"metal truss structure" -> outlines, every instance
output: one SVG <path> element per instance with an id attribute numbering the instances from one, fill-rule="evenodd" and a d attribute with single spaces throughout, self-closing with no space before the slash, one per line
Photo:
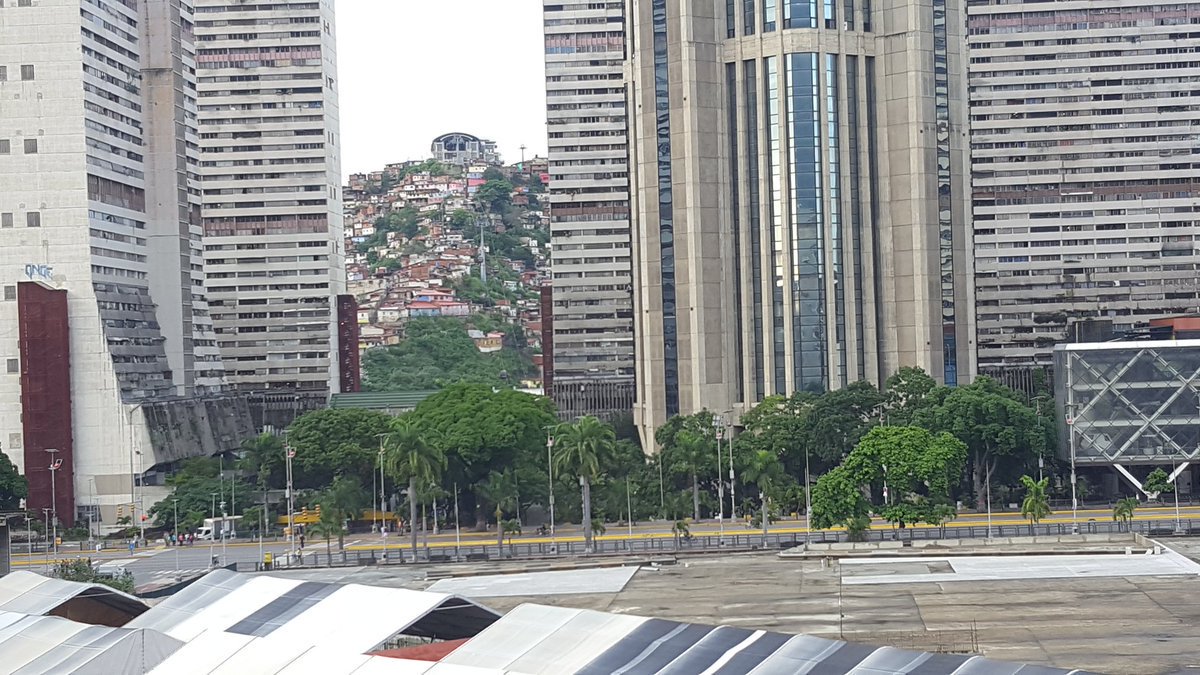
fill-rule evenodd
<path id="1" fill-rule="evenodd" d="M 1075 466 L 1111 466 L 1144 493 L 1141 481 L 1128 469 L 1134 465 L 1170 466 L 1172 482 L 1200 455 L 1200 340 L 1174 341 L 1120 342 L 1058 345 L 1055 350 L 1056 394 L 1058 408 L 1063 420 L 1060 453 Z"/>

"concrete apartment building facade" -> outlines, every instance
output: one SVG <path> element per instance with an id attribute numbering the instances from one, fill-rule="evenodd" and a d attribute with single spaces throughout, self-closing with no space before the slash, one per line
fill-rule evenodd
<path id="1" fill-rule="evenodd" d="M 552 242 L 553 370 L 549 392 L 565 419 L 588 415 L 607 417 L 631 412 L 634 398 L 634 342 L 625 73 L 625 7 L 622 1 L 544 0 L 545 65 L 550 179 L 549 196 Z"/>
<path id="2" fill-rule="evenodd" d="M 94 0 L 44 0 L 0 6 L 0 193 L 0 292 L 0 446 L 29 480 L 28 510 L 43 518 L 55 511 L 60 522 L 91 521 L 101 530 L 114 528 L 119 512 L 136 517 L 165 492 L 160 482 L 165 468 L 184 457 L 233 449 L 252 430 L 244 403 L 222 395 L 223 376 L 198 270 L 200 249 L 196 171 L 194 80 L 189 79 L 191 10 L 177 0 L 98 2 Z"/>
<path id="3" fill-rule="evenodd" d="M 707 409 L 737 416 L 768 395 L 837 388 L 859 379 L 879 382 L 903 366 L 921 366 L 943 383 L 967 383 L 975 372 L 973 289 L 968 173 L 965 8 L 963 0 L 847 0 L 727 0 L 634 0 L 630 6 L 631 136 L 638 400 L 634 415 L 645 437 L 672 415 Z"/>
<path id="4" fill-rule="evenodd" d="M 230 388 L 250 396 L 258 425 L 282 427 L 302 411 L 322 408 L 341 385 L 337 296 L 346 293 L 340 167 L 334 4 L 332 0 L 277 0 L 262 4 L 201 0 L 195 4 L 205 271 L 214 324 Z"/>
<path id="5" fill-rule="evenodd" d="M 980 371 L 1023 381 L 1019 374 L 1052 365 L 1054 344 L 1069 337 L 1077 320 L 1109 320 L 1117 333 L 1154 318 L 1200 311 L 1197 236 L 1200 232 L 1200 164 L 1196 160 L 1196 130 L 1200 116 L 1200 1 L 1156 2 L 1149 0 L 1112 0 L 1090 3 L 980 0 L 969 4 L 971 112 Z"/>

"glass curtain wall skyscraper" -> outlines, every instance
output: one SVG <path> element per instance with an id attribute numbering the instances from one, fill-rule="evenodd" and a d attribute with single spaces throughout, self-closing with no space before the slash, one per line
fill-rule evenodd
<path id="1" fill-rule="evenodd" d="M 920 366 L 947 384 L 967 383 L 975 370 L 967 153 L 964 4 L 961 0 L 921 3 L 904 0 L 632 0 L 630 8 L 630 90 L 638 392 L 635 416 L 645 436 L 671 416 L 706 409 L 739 415 L 769 395 L 836 389 L 859 379 L 880 382 L 903 366 Z M 912 36 L 903 42 L 882 37 L 898 33 Z"/>

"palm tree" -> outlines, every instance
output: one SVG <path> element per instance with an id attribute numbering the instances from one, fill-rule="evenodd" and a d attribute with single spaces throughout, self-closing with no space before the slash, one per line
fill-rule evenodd
<path id="1" fill-rule="evenodd" d="M 410 525 L 413 560 L 417 560 L 418 542 L 418 535 L 416 526 L 418 494 L 417 487 L 419 483 L 432 484 L 438 481 L 447 464 L 445 455 L 438 449 L 429 445 L 426 441 L 421 429 L 413 422 L 402 417 L 393 421 L 392 428 L 385 441 L 385 470 L 397 481 L 407 480 L 410 511 Z"/>
<path id="2" fill-rule="evenodd" d="M 769 450 L 759 450 L 751 454 L 747 466 L 742 469 L 742 480 L 757 485 L 760 491 L 761 507 L 761 524 L 764 537 L 768 534 L 769 516 L 768 501 L 783 473 L 783 468 L 777 456 Z"/>
<path id="3" fill-rule="evenodd" d="M 1130 522 L 1139 503 L 1137 499 L 1132 497 L 1128 497 L 1117 501 L 1114 507 L 1113 514 L 1113 520 L 1122 522 L 1128 532 Z"/>
<path id="4" fill-rule="evenodd" d="M 698 476 L 701 470 L 709 465 L 714 454 L 711 450 L 707 436 L 688 430 L 684 430 L 677 435 L 676 444 L 676 451 L 692 480 L 693 519 L 698 522 L 700 518 L 700 497 Z"/>
<path id="5" fill-rule="evenodd" d="M 309 532 L 312 536 L 325 539 L 327 544 L 327 565 L 332 567 L 332 558 L 331 541 L 333 537 L 342 537 L 345 533 L 340 514 L 334 509 L 324 509 L 318 522 L 309 525 Z"/>
<path id="6" fill-rule="evenodd" d="M 283 461 L 283 444 L 279 437 L 268 433 L 264 433 L 258 436 L 243 441 L 241 445 L 241 458 L 239 462 L 240 468 L 244 471 L 253 472 L 256 476 L 257 490 L 264 500 L 262 508 L 267 511 L 262 514 L 262 522 L 266 522 L 269 515 L 269 510 L 266 503 L 266 495 L 274 467 Z M 265 536 L 266 532 L 262 532 L 259 536 Z"/>
<path id="7" fill-rule="evenodd" d="M 1033 528 L 1039 521 L 1052 513 L 1047 500 L 1046 490 L 1049 478 L 1044 478 L 1040 480 L 1035 480 L 1025 474 L 1020 479 L 1021 484 L 1026 488 L 1027 492 L 1021 507 L 1021 514 L 1031 521 L 1031 535 L 1033 532 Z"/>
<path id="8" fill-rule="evenodd" d="M 516 477 L 511 469 L 506 469 L 502 472 L 492 471 L 489 475 L 488 480 L 478 486 L 479 495 L 485 500 L 495 505 L 495 515 L 497 524 L 498 550 L 502 550 L 504 535 L 503 516 L 506 511 L 518 510 L 519 506 L 517 502 L 517 488 Z"/>
<path id="9" fill-rule="evenodd" d="M 370 501 L 370 498 L 359 483 L 357 478 L 352 476 L 337 476 L 322 497 L 324 509 L 323 515 L 327 512 L 335 514 L 338 522 L 348 520 L 357 520 Z M 339 549 L 344 551 L 344 539 L 345 531 L 338 532 Z"/>
<path id="10" fill-rule="evenodd" d="M 615 447 L 615 433 L 612 427 L 588 415 L 571 424 L 561 424 L 555 434 L 554 461 L 555 469 L 559 472 L 570 472 L 578 476 L 581 485 L 583 513 L 581 523 L 585 539 L 585 552 L 592 552 L 591 484 L 600 474 L 600 468 L 612 454 Z"/>

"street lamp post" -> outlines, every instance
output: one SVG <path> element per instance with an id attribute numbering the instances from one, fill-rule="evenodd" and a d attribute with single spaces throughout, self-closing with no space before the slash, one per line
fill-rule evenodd
<path id="1" fill-rule="evenodd" d="M 53 521 L 53 535 L 52 544 L 56 553 L 58 541 L 57 532 L 58 521 L 57 512 L 56 485 L 56 474 L 61 465 L 62 460 L 56 457 L 59 450 L 54 448 L 48 448 L 44 450 L 51 455 L 51 462 L 49 468 L 52 479 L 52 500 L 51 509 Z"/>
<path id="2" fill-rule="evenodd" d="M 179 551 L 178 540 L 179 533 L 178 526 L 178 499 L 172 499 L 173 504 L 174 520 L 173 531 L 176 538 L 175 555 L 176 571 L 176 575 L 178 578 L 180 571 Z"/>
<path id="3" fill-rule="evenodd" d="M 1179 503 L 1179 490 L 1178 477 L 1181 472 L 1177 469 L 1174 457 L 1172 457 L 1172 478 L 1175 507 L 1175 529 L 1174 534 L 1179 536 L 1184 534 L 1181 524 L 1180 508 Z"/>
<path id="4" fill-rule="evenodd" d="M 720 419 L 714 416 L 712 420 L 716 438 L 716 472 L 718 492 L 718 509 L 719 541 L 723 541 L 724 529 L 724 482 L 721 475 L 723 466 L 722 467 L 721 449 L 722 429 Z"/>
<path id="5" fill-rule="evenodd" d="M 386 504 L 384 480 L 384 458 L 386 453 L 385 446 L 385 439 L 391 435 L 387 432 L 376 434 L 379 439 L 378 462 L 378 470 L 379 520 L 379 529 L 381 532 L 385 530 L 387 524 L 385 515 L 386 511 Z M 375 525 L 375 519 L 373 515 L 373 529 Z M 375 483 L 374 475 L 373 471 L 373 483 Z"/>
<path id="6" fill-rule="evenodd" d="M 811 492 L 810 475 L 809 452 L 808 446 L 806 442 L 805 448 L 805 537 L 804 550 L 808 550 L 811 533 Z M 769 509 L 767 514 L 764 514 L 764 519 L 769 518 Z"/>
<path id="7" fill-rule="evenodd" d="M 221 532 L 222 554 L 222 563 L 227 559 L 226 540 L 226 531 L 229 521 L 226 509 L 226 503 L 223 499 L 220 504 L 221 512 Z"/>
<path id="8" fill-rule="evenodd" d="M 209 534 L 210 548 L 210 566 L 215 556 L 215 531 L 210 530 Z M 210 509 L 211 519 L 215 524 L 216 516 L 216 507 L 217 493 L 210 493 L 211 505 Z"/>
<path id="9" fill-rule="evenodd" d="M 548 486 L 549 488 L 549 506 L 550 532 L 552 540 L 552 545 L 556 546 L 555 513 L 555 501 L 553 485 L 553 469 L 552 454 L 554 439 L 552 435 L 547 435 L 547 450 Z"/>
<path id="10" fill-rule="evenodd" d="M 285 443 L 284 447 L 285 451 L 286 483 L 286 497 L 288 512 L 288 535 L 290 539 L 293 556 L 295 555 L 295 544 L 297 540 L 295 534 L 293 496 L 292 461 L 295 455 L 295 450 Z"/>

